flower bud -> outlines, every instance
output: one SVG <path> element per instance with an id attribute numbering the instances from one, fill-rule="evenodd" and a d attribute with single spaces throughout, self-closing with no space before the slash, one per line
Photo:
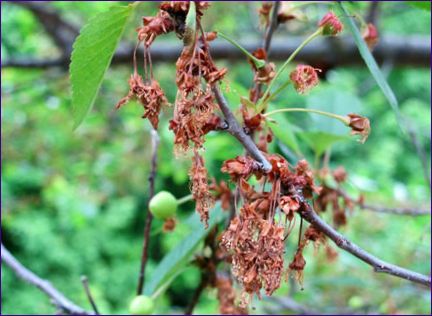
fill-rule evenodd
<path id="1" fill-rule="evenodd" d="M 376 28 L 372 23 L 368 23 L 366 27 L 363 32 L 362 36 L 364 40 L 368 46 L 371 51 L 374 47 L 375 47 L 378 42 L 379 38 L 377 29 Z"/>
<path id="2" fill-rule="evenodd" d="M 318 26 L 322 28 L 322 34 L 326 36 L 334 36 L 342 32 L 343 28 L 343 25 L 338 18 L 334 13 L 330 11 L 322 18 L 318 25 Z"/>
<path id="3" fill-rule="evenodd" d="M 369 134 L 371 129 L 369 119 L 366 118 L 356 114 L 348 114 L 349 121 L 348 126 L 352 128 L 351 134 L 354 135 L 361 135 L 360 142 L 363 143 L 367 140 Z"/>

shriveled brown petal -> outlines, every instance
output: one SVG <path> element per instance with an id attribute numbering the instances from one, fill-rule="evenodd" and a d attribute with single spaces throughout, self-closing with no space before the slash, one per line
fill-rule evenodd
<path id="1" fill-rule="evenodd" d="M 348 114 L 349 119 L 349 123 L 348 126 L 352 128 L 351 134 L 354 135 L 360 135 L 361 137 L 359 142 L 364 143 L 367 139 L 371 131 L 370 122 L 366 117 L 363 117 L 357 114 Z"/>
<path id="2" fill-rule="evenodd" d="M 333 171 L 333 176 L 336 182 L 341 183 L 345 182 L 347 177 L 347 174 L 345 168 L 342 166 L 340 166 Z"/>

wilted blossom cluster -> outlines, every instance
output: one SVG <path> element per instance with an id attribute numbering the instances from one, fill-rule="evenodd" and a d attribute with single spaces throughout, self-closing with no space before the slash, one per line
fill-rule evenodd
<path id="1" fill-rule="evenodd" d="M 319 193 L 321 189 L 314 184 L 313 175 L 305 160 L 299 161 L 296 167 L 291 167 L 283 157 L 273 154 L 266 156 L 272 165 L 272 171 L 264 175 L 257 166 L 255 161 L 245 155 L 226 161 L 222 167 L 222 171 L 228 173 L 233 181 L 237 183 L 243 202 L 238 215 L 233 218 L 226 232 L 222 235 L 221 244 L 224 250 L 231 256 L 232 272 L 244 290 L 249 296 L 244 297 L 243 303 L 246 304 L 253 294 L 260 296 L 260 290 L 264 289 L 267 295 L 271 295 L 279 287 L 284 274 L 287 270 L 284 264 L 284 242 L 294 227 L 295 221 L 295 214 L 305 202 L 304 198 L 310 198 L 313 193 Z M 246 181 L 253 176 L 262 181 L 261 190 L 257 190 Z M 294 270 L 299 271 L 303 270 L 304 264 L 301 268 L 297 265 Z"/>
<path id="2" fill-rule="evenodd" d="M 262 290 L 269 296 L 278 288 L 285 275 L 292 272 L 301 283 L 306 262 L 302 254 L 305 246 L 311 241 L 315 244 L 325 244 L 325 236 L 312 225 L 307 228 L 298 242 L 298 248 L 289 264 L 285 263 L 285 242 L 296 224 L 296 213 L 301 213 L 308 205 L 307 199 L 317 196 L 315 207 L 322 212 L 331 204 L 334 210 L 334 219 L 337 226 L 346 223 L 345 208 L 350 206 L 347 199 L 344 206 L 340 205 L 338 191 L 324 184 L 322 188 L 315 184 L 315 175 L 305 160 L 301 160 L 293 167 L 280 155 L 268 153 L 268 145 L 273 139 L 272 131 L 266 123 L 265 107 L 258 110 L 257 104 L 265 103 L 272 93 L 263 94 L 263 87 L 270 88 L 277 75 L 275 64 L 269 62 L 265 48 L 258 48 L 249 61 L 252 67 L 254 86 L 250 91 L 248 99 L 242 97 L 240 111 L 243 121 L 243 132 L 255 142 L 258 149 L 271 165 L 271 170 L 264 172 L 262 164 L 246 154 L 224 162 L 221 169 L 236 186 L 238 194 L 234 197 L 228 184 L 224 181 L 209 183 L 208 174 L 202 154 L 206 134 L 215 130 L 227 129 L 227 122 L 220 117 L 213 89 L 225 76 L 227 69 L 219 69 L 211 58 L 209 44 L 218 35 L 214 32 L 204 32 L 200 20 L 210 3 L 203 1 L 172 1 L 161 3 L 157 15 L 143 18 L 143 25 L 137 29 L 138 45 L 142 42 L 144 49 L 144 77 L 139 75 L 134 55 L 134 71 L 129 81 L 130 91 L 117 105 L 117 109 L 134 98 L 144 107 L 143 118 L 148 118 L 154 128 L 158 129 L 159 115 L 162 107 L 168 102 L 159 84 L 153 77 L 150 50 L 152 44 L 159 35 L 174 32 L 183 40 L 183 49 L 176 63 L 176 79 L 177 91 L 172 118 L 169 122 L 169 129 L 174 132 L 175 155 L 190 155 L 192 163 L 190 171 L 191 191 L 201 220 L 207 226 L 210 211 L 215 199 L 220 200 L 223 208 L 235 210 L 228 227 L 220 238 L 220 245 L 225 257 L 232 264 L 232 274 L 241 286 L 243 294 L 241 308 L 236 305 L 232 280 L 228 277 L 218 277 L 215 284 L 223 313 L 245 313 L 245 307 L 255 293 L 259 298 Z M 298 65 L 289 76 L 291 83 L 298 93 L 305 94 L 319 83 L 318 74 L 320 70 L 309 65 Z M 343 25 L 334 13 L 330 12 L 318 23 L 317 35 L 335 35 L 343 31 Z M 346 124 L 365 141 L 370 129 L 369 120 L 351 113 L 346 119 Z M 268 28 L 272 5 L 265 2 L 259 12 L 263 25 Z M 363 36 L 371 46 L 375 45 L 378 37 L 375 27 L 369 25 Z M 296 18 L 289 10 L 282 9 L 277 16 L 277 23 L 285 23 Z M 332 174 L 337 183 L 343 182 L 346 176 L 343 170 L 339 169 Z M 326 245 L 327 256 L 334 258 L 336 253 Z M 250 184 L 253 177 L 255 184 Z"/>
<path id="3" fill-rule="evenodd" d="M 204 160 L 200 153 L 204 143 L 204 136 L 209 132 L 218 128 L 221 123 L 219 116 L 215 115 L 216 104 L 210 87 L 222 79 L 227 70 L 217 68 L 210 55 L 208 42 L 216 38 L 216 33 L 203 33 L 200 22 L 204 10 L 208 8 L 209 4 L 203 1 L 194 1 L 196 29 L 192 29 L 185 25 L 191 2 L 182 1 L 161 2 L 159 13 L 152 17 L 143 17 L 143 26 L 137 29 L 138 41 L 144 43 L 145 69 L 150 68 L 150 78 L 143 79 L 136 69 L 136 62 L 134 57 L 135 70 L 129 81 L 130 89 L 129 94 L 117 104 L 117 109 L 135 97 L 143 106 L 145 110 L 143 118 L 148 118 L 156 130 L 158 126 L 159 114 L 162 106 L 168 103 L 162 90 L 157 81 L 152 78 L 151 67 L 150 47 L 158 35 L 174 32 L 184 41 L 184 48 L 176 64 L 176 83 L 178 88 L 173 117 L 168 127 L 175 133 L 174 141 L 176 155 L 185 154 L 192 150 L 192 166 L 190 171 L 191 189 L 199 213 L 203 222 L 207 223 L 209 209 L 213 206 L 214 199 L 209 190 L 207 171 L 204 165 Z"/>

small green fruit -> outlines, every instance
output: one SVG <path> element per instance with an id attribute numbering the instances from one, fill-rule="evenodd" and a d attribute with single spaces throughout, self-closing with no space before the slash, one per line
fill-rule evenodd
<path id="1" fill-rule="evenodd" d="M 154 304 L 153 300 L 149 297 L 144 295 L 139 295 L 134 298 L 130 304 L 129 308 L 129 312 L 133 315 L 149 315 L 153 313 L 154 309 Z"/>
<path id="2" fill-rule="evenodd" d="M 150 201 L 149 205 L 149 209 L 155 218 L 159 219 L 164 220 L 171 217 L 174 217 L 177 210 L 178 203 L 176 198 L 169 192 L 165 191 L 161 191 L 154 196 Z"/>

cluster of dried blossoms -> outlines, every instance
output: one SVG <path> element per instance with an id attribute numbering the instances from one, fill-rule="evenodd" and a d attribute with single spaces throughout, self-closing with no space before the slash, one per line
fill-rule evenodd
<path id="1" fill-rule="evenodd" d="M 134 72 L 129 81 L 130 90 L 127 96 L 121 100 L 115 107 L 119 108 L 133 98 L 137 99 L 143 106 L 145 110 L 143 118 L 148 118 L 155 129 L 157 129 L 161 107 L 168 102 L 157 81 L 153 79 L 151 67 L 150 47 L 157 36 L 171 32 L 175 32 L 184 42 L 184 48 L 176 64 L 176 83 L 178 88 L 173 117 L 168 127 L 174 132 L 175 151 L 177 155 L 187 153 L 192 149 L 192 166 L 190 171 L 191 189 L 199 213 L 203 222 L 207 225 L 209 209 L 213 206 L 214 199 L 209 190 L 207 171 L 204 165 L 204 160 L 200 152 L 204 143 L 204 138 L 207 133 L 218 128 L 221 123 L 219 116 L 215 115 L 216 103 L 210 87 L 220 81 L 226 73 L 227 69 L 218 69 L 210 56 L 208 42 L 216 38 L 216 33 L 203 33 L 200 22 L 204 10 L 208 8 L 208 2 L 202 1 L 194 1 L 196 29 L 190 29 L 185 25 L 191 2 L 185 1 L 162 2 L 157 16 L 143 17 L 143 26 L 137 29 L 139 43 L 143 42 L 144 46 L 145 65 L 145 78 L 138 74 L 134 55 Z M 149 68 L 150 74 L 146 73 Z"/>
<path id="2" fill-rule="evenodd" d="M 254 293 L 260 298 L 260 291 L 264 288 L 266 295 L 271 295 L 280 285 L 283 275 L 287 271 L 284 265 L 284 242 L 292 230 L 295 224 L 295 214 L 305 202 L 304 198 L 311 198 L 313 193 L 319 193 L 320 189 L 314 184 L 313 175 L 305 160 L 301 160 L 295 168 L 291 167 L 285 159 L 278 155 L 266 155 L 273 167 L 271 173 L 263 174 L 257 166 L 255 161 L 248 157 L 242 156 L 227 161 L 223 164 L 222 171 L 228 173 L 233 181 L 237 182 L 243 202 L 238 215 L 233 218 L 228 228 L 222 236 L 221 246 L 230 255 L 233 274 L 242 287 L 245 293 L 242 303 L 246 305 Z M 262 188 L 258 191 L 246 181 L 253 176 L 260 180 Z M 295 268 L 300 271 L 300 266 Z"/>

